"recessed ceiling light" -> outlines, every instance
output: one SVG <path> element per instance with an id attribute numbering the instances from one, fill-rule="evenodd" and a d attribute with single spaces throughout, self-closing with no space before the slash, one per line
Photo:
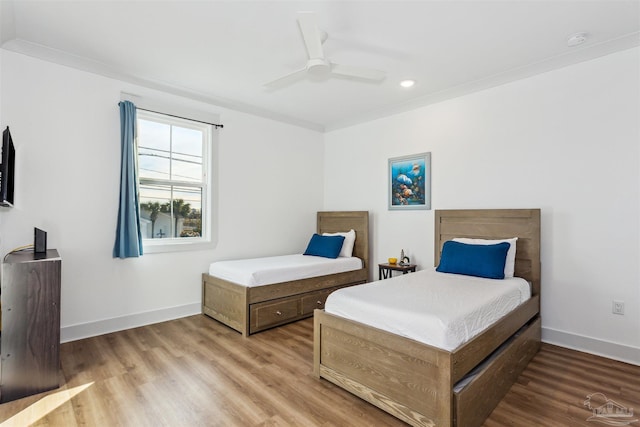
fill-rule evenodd
<path id="1" fill-rule="evenodd" d="M 404 88 L 409 88 L 415 85 L 415 81 L 413 80 L 407 79 L 409 80 L 404 80 L 400 82 L 400 86 Z"/>
<path id="2" fill-rule="evenodd" d="M 584 43 L 587 40 L 588 34 L 584 32 L 581 32 L 570 35 L 568 38 L 567 43 L 567 47 L 572 47 L 577 46 Z"/>

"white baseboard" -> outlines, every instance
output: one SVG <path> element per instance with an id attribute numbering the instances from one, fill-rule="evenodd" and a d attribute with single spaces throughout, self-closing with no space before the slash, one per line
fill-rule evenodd
<path id="1" fill-rule="evenodd" d="M 549 328 L 542 328 L 542 341 L 546 343 L 552 344 L 605 357 L 640 366 L 640 348 L 625 345 L 601 340 L 594 338 L 570 333 Z"/>
<path id="2" fill-rule="evenodd" d="M 61 341 L 62 343 L 100 335 L 123 330 L 161 322 L 201 313 L 201 303 L 190 304 L 135 314 L 92 322 L 67 326 L 61 328 Z"/>
<path id="3" fill-rule="evenodd" d="M 92 322 L 63 327 L 61 329 L 61 342 L 68 342 L 137 327 L 184 317 L 201 313 L 201 303 L 194 303 L 185 305 Z M 575 334 L 550 328 L 542 328 L 542 341 L 548 343 L 609 358 L 640 366 L 640 348 L 625 345 L 601 340 L 594 338 Z"/>

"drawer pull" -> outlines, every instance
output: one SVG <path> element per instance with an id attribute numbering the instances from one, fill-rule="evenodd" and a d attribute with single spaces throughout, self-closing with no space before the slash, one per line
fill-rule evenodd
<path id="1" fill-rule="evenodd" d="M 315 303 L 317 303 L 318 306 L 319 304 L 319 306 L 323 304 L 321 300 L 319 300 Z"/>
<path id="2" fill-rule="evenodd" d="M 279 310 L 278 310 L 274 313 L 278 316 L 281 316 L 282 314 L 283 313 Z"/>

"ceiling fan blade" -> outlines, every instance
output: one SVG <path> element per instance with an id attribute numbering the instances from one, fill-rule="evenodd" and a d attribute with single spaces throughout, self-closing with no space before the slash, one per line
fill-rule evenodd
<path id="1" fill-rule="evenodd" d="M 372 81 L 382 81 L 386 77 L 386 73 L 382 71 L 376 69 L 360 67 L 331 63 L 331 73 L 335 75 L 347 77 Z"/>
<path id="2" fill-rule="evenodd" d="M 321 34 L 317 26 L 316 17 L 315 12 L 300 12 L 297 21 L 304 41 L 309 59 L 324 58 L 324 55 L 322 47 L 322 41 Z"/>
<path id="3" fill-rule="evenodd" d="M 284 76 L 270 82 L 264 84 L 262 85 L 270 89 L 278 89 L 286 86 L 300 80 L 306 76 L 306 68 L 303 68 L 288 74 Z"/>

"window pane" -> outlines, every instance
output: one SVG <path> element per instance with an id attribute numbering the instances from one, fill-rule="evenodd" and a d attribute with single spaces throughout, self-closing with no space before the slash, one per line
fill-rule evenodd
<path id="1" fill-rule="evenodd" d="M 141 224 L 143 239 L 194 237 L 200 237 L 202 233 L 202 188 L 176 187 L 165 185 L 157 185 L 141 184 L 140 190 Z"/>
<path id="2" fill-rule="evenodd" d="M 159 123 L 141 119 L 138 119 L 137 125 L 138 141 L 139 170 L 140 178 L 169 179 L 170 175 L 170 155 L 171 143 L 170 139 L 171 133 L 171 126 L 166 124 Z"/>
<path id="3" fill-rule="evenodd" d="M 174 219 L 176 226 L 176 233 L 175 237 L 202 237 L 202 188 L 196 188 L 174 187 L 173 192 L 174 199 L 173 203 L 174 211 Z"/>
<path id="4" fill-rule="evenodd" d="M 170 204 L 171 196 L 171 187 L 158 185 L 140 185 L 140 210 L 142 235 L 143 239 L 162 238 L 172 237 L 172 227 L 173 223 L 171 213 L 167 208 Z"/>
<path id="5" fill-rule="evenodd" d="M 198 130 L 174 126 L 172 128 L 172 148 L 171 179 L 180 181 L 197 182 L 201 182 L 203 178 L 203 166 L 202 162 L 203 142 L 203 132 Z"/>

